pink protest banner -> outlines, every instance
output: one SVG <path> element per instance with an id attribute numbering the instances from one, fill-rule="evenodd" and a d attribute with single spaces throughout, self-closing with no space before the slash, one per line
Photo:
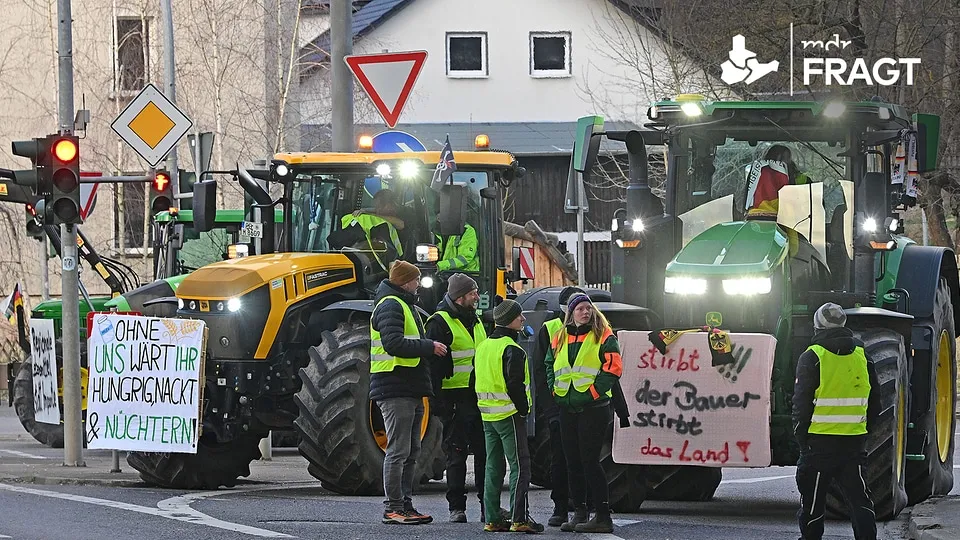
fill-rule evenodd
<path id="1" fill-rule="evenodd" d="M 764 467 L 770 465 L 770 394 L 776 339 L 767 334 L 730 334 L 735 363 L 713 367 L 706 332 L 684 334 L 669 346 L 666 355 L 660 354 L 648 338 L 648 332 L 620 331 L 618 336 L 623 354 L 622 388 L 630 409 L 631 427 L 615 427 L 612 456 L 616 463 L 662 465 L 692 465 L 722 467 Z"/>

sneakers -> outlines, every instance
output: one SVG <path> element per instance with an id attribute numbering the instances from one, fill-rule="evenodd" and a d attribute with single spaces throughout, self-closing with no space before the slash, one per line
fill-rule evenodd
<path id="1" fill-rule="evenodd" d="M 432 516 L 420 513 L 415 509 L 411 507 L 403 512 L 410 518 L 416 519 L 419 524 L 427 524 L 432 522 L 433 520 Z"/>
<path id="2" fill-rule="evenodd" d="M 467 518 L 464 510 L 450 510 L 450 516 L 449 521 L 452 523 L 467 523 Z"/>
<path id="3" fill-rule="evenodd" d="M 390 510 L 383 513 L 382 523 L 387 524 L 416 525 L 422 523 L 419 519 L 414 517 L 403 511 L 396 511 Z"/>
<path id="4" fill-rule="evenodd" d="M 483 527 L 484 532 L 510 532 L 512 529 L 510 522 L 501 521 L 499 522 L 491 522 L 485 523 L 484 528 Z"/>
<path id="5" fill-rule="evenodd" d="M 544 529 L 543 525 L 536 522 L 528 516 L 526 522 L 517 523 L 513 523 L 510 528 L 510 532 L 537 533 L 542 533 Z"/>

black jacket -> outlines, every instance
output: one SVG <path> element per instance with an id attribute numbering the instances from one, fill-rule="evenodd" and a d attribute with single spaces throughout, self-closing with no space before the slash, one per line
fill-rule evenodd
<path id="1" fill-rule="evenodd" d="M 442 390 L 442 379 L 453 376 L 453 364 L 451 346 L 453 342 L 453 334 L 446 321 L 439 316 L 434 316 L 426 321 L 425 335 L 427 339 L 445 344 L 448 348 L 447 354 L 441 357 L 432 355 L 432 350 L 429 358 L 434 395 L 441 396 L 441 389 L 443 396 L 453 398 L 455 394 L 474 394 L 475 372 L 471 372 L 469 389 L 454 389 Z M 453 318 L 460 321 L 475 338 L 474 327 L 479 321 L 474 310 L 465 309 L 455 304 L 447 295 L 445 295 L 435 310 L 447 312 Z"/>
<path id="2" fill-rule="evenodd" d="M 542 415 L 549 420 L 559 418 L 560 411 L 552 394 L 552 389 L 548 386 L 545 362 L 546 356 L 551 347 L 551 339 L 545 322 L 538 331 L 533 353 L 534 357 L 533 368 L 531 373 L 532 383 L 535 387 L 536 405 L 539 412 L 538 417 Z M 563 317 L 562 312 L 555 312 L 557 316 L 553 319 Z"/>
<path id="3" fill-rule="evenodd" d="M 433 395 L 428 362 L 433 353 L 433 342 L 427 339 L 404 339 L 404 317 L 401 305 L 393 299 L 386 301 L 375 310 L 371 323 L 373 328 L 381 333 L 381 338 L 385 351 L 394 356 L 408 358 L 420 357 L 422 359 L 416 367 L 395 367 L 392 372 L 372 373 L 370 380 L 370 399 L 374 401 L 400 397 L 421 397 Z M 394 285 L 387 280 L 383 280 L 377 289 L 375 305 L 385 296 L 396 296 L 405 302 L 413 313 L 416 315 L 415 296 Z M 422 337 L 424 330 L 418 317 L 418 330 Z"/>
<path id="4" fill-rule="evenodd" d="M 819 357 L 812 351 L 807 350 L 800 357 L 797 365 L 796 380 L 793 398 L 793 419 L 795 435 L 803 451 L 861 451 L 866 441 L 866 436 L 840 436 L 808 434 L 814 409 L 814 395 L 820 384 Z M 852 331 L 846 328 L 835 328 L 818 332 L 813 339 L 812 344 L 821 346 L 833 353 L 839 355 L 851 354 L 857 346 L 863 347 L 863 343 L 854 338 Z M 873 426 L 873 419 L 880 413 L 880 387 L 873 362 L 868 356 L 867 369 L 871 388 L 868 401 L 867 422 L 867 429 L 869 433 Z"/>
<path id="5" fill-rule="evenodd" d="M 520 416 L 527 416 L 529 412 L 529 405 L 527 399 L 525 380 L 525 367 L 527 363 L 526 353 L 519 346 L 515 347 L 507 347 L 503 353 L 502 360 L 503 375 L 508 395 L 515 406 Z M 497 326 L 487 338 L 492 339 L 508 336 L 516 343 L 519 338 L 519 332 L 505 327 Z"/>

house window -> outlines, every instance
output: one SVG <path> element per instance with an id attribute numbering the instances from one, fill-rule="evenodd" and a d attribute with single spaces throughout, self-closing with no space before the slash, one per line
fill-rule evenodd
<path id="1" fill-rule="evenodd" d="M 530 32 L 530 74 L 534 77 L 566 77 L 571 75 L 571 61 L 570 46 L 571 34 L 567 32 Z"/>
<path id="2" fill-rule="evenodd" d="M 145 85 L 147 81 L 146 75 L 149 67 L 149 57 L 147 45 L 149 40 L 149 25 L 147 19 L 133 18 L 116 18 L 116 51 L 114 75 L 114 87 L 117 92 L 125 94 L 139 92 Z"/>
<path id="3" fill-rule="evenodd" d="M 487 33 L 446 33 L 446 53 L 447 63 L 446 70 L 448 77 L 459 78 L 479 78 L 488 76 L 487 53 Z"/>

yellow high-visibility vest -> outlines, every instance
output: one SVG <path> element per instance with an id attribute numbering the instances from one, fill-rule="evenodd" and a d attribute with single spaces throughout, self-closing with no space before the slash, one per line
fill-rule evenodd
<path id="1" fill-rule="evenodd" d="M 460 320 L 453 317 L 447 312 L 440 310 L 431 317 L 441 317 L 450 329 L 453 336 L 453 341 L 450 348 L 450 352 L 453 362 L 453 375 L 442 380 L 442 389 L 469 388 L 470 375 L 474 370 L 474 361 L 476 354 L 476 348 L 486 337 L 485 331 L 482 324 L 478 321 L 474 327 L 472 336 Z"/>
<path id="2" fill-rule="evenodd" d="M 522 351 L 513 339 L 507 336 L 487 339 L 477 346 L 476 363 L 476 391 L 478 399 L 478 407 L 483 421 L 492 422 L 499 421 L 510 417 L 518 412 L 513 402 L 507 393 L 506 383 L 503 374 L 503 354 L 508 347 L 516 347 Z M 525 361 L 524 366 L 524 381 L 528 406 L 532 406 L 530 391 L 530 381 L 529 366 Z"/>
<path id="3" fill-rule="evenodd" d="M 812 345 L 807 348 L 819 357 L 820 384 L 814 395 L 814 409 L 809 430 L 809 434 L 852 436 L 866 434 L 867 412 L 869 395 L 871 388 L 867 366 L 867 360 L 863 347 L 856 347 L 851 354 L 837 355 L 818 345 Z"/>
<path id="4" fill-rule="evenodd" d="M 599 341 L 595 338 L 593 332 L 589 333 L 580 345 L 575 362 L 571 364 L 568 357 L 569 349 L 568 343 L 554 343 L 554 371 L 555 375 L 554 390 L 556 395 L 562 397 L 567 394 L 571 386 L 579 392 L 586 392 L 594 382 L 602 367 L 600 356 L 602 344 L 612 333 L 608 328 Z M 606 395 L 612 398 L 612 391 L 607 391 Z M 559 335 L 555 335 L 552 340 L 556 342 Z"/>
<path id="5" fill-rule="evenodd" d="M 420 358 L 408 358 L 396 357 L 386 352 L 382 344 L 380 332 L 374 329 L 372 324 L 373 316 L 371 316 L 370 330 L 371 340 L 371 347 L 370 352 L 371 356 L 370 369 L 371 373 L 391 372 L 397 366 L 414 367 L 419 364 Z M 404 338 L 411 339 L 420 339 L 421 335 L 418 326 L 419 316 L 403 301 L 399 297 L 391 295 L 380 300 L 374 309 L 374 313 L 384 301 L 391 299 L 396 300 L 402 308 L 404 316 Z"/>

